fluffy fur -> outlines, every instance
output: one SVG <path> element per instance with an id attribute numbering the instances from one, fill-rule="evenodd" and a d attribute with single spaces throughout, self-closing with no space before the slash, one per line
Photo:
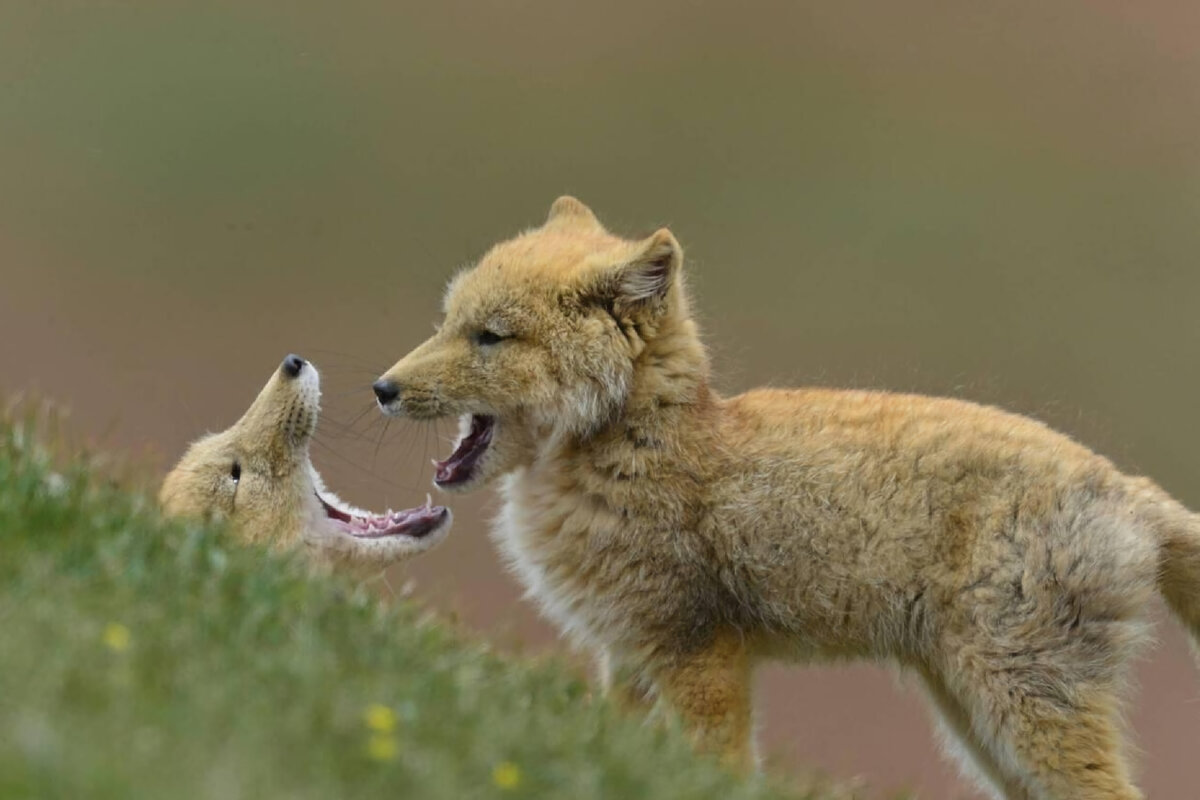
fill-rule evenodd
<path id="1" fill-rule="evenodd" d="M 652 685 L 689 725 L 699 746 L 744 769 L 753 766 L 750 673 L 760 659 L 861 658 L 895 663 L 918 674 L 957 749 L 998 798 L 1137 799 L 1123 753 L 1116 698 L 1124 665 L 1147 634 L 1146 607 L 1157 590 L 1196 638 L 1200 636 L 1200 520 L 1148 479 L 1125 476 L 1111 462 L 1034 420 L 966 402 L 880 392 L 764 389 L 725 399 L 709 388 L 709 361 L 688 308 L 680 246 L 665 228 L 634 242 L 609 234 L 581 202 L 561 197 L 544 225 L 500 244 L 451 282 L 439 331 L 384 374 L 399 392 L 383 411 L 425 418 L 464 414 L 494 419 L 491 445 L 458 490 L 497 482 L 503 502 L 494 537 L 529 593 L 564 632 Z"/>
<path id="2" fill-rule="evenodd" d="M 451 524 L 451 512 L 438 506 L 412 510 L 412 519 L 405 531 L 383 536 L 368 527 L 357 534 L 330 515 L 330 508 L 353 520 L 379 519 L 377 515 L 346 505 L 325 488 L 309 457 L 309 446 L 319 418 L 319 374 L 314 366 L 292 355 L 274 373 L 243 417 L 226 431 L 205 436 L 194 442 L 163 482 L 159 498 L 162 509 L 171 516 L 227 520 L 241 540 L 285 549 L 303 546 L 318 570 L 333 568 L 362 578 L 377 575 L 390 565 L 436 546 L 447 534 Z"/>

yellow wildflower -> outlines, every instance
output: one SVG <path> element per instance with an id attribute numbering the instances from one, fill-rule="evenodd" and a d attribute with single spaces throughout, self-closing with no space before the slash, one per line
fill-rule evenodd
<path id="1" fill-rule="evenodd" d="M 505 790 L 510 790 L 514 789 L 519 785 L 521 778 L 521 772 L 519 767 L 513 762 L 505 761 L 495 765 L 492 772 L 492 779 L 494 784 L 499 788 Z"/>
<path id="2" fill-rule="evenodd" d="M 396 714 L 390 707 L 380 704 L 370 704 L 365 710 L 363 715 L 366 726 L 372 730 L 382 734 L 391 734 L 396 728 Z"/>
<path id="3" fill-rule="evenodd" d="M 387 734 L 373 734 L 368 741 L 367 750 L 369 757 L 374 760 L 384 762 L 395 761 L 398 751 L 398 743 L 395 737 Z"/>
<path id="4" fill-rule="evenodd" d="M 130 647 L 131 641 L 131 633 L 128 627 L 120 623 L 114 622 L 110 622 L 105 627 L 102 634 L 102 642 L 109 649 L 115 652 L 124 652 Z"/>

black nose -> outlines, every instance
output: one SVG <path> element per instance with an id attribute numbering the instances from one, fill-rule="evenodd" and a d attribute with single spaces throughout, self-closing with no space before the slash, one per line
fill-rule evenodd
<path id="1" fill-rule="evenodd" d="M 304 359 L 299 356 L 294 354 L 289 354 L 283 361 L 281 367 L 282 371 L 288 376 L 292 378 L 298 377 L 306 363 Z"/>
<path id="2" fill-rule="evenodd" d="M 373 390 L 378 400 L 381 405 L 387 405 L 399 398 L 400 388 L 395 382 L 385 379 L 380 379 L 373 384 Z"/>

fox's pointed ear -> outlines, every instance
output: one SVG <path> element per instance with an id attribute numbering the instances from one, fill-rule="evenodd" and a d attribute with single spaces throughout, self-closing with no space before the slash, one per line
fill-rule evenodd
<path id="1" fill-rule="evenodd" d="M 590 228 L 601 229 L 601 224 L 590 208 L 576 198 L 564 195 L 555 200 L 550 209 L 545 226 L 550 227 L 563 227 L 572 225 Z"/>
<path id="2" fill-rule="evenodd" d="M 682 266 L 683 256 L 682 250 L 676 239 L 668 229 L 662 228 L 646 239 L 638 243 L 632 257 L 619 267 L 616 298 L 617 302 L 629 310 L 641 308 L 658 308 L 665 299 Z"/>

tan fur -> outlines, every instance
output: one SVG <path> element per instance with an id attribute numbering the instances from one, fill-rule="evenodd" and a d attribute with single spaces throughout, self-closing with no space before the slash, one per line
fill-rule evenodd
<path id="1" fill-rule="evenodd" d="M 504 503 L 495 532 L 499 546 L 543 611 L 571 637 L 648 678 L 691 727 L 700 745 L 745 768 L 752 763 L 749 675 L 759 659 L 860 658 L 897 663 L 920 674 L 949 734 L 999 798 L 1140 798 L 1128 775 L 1117 720 L 1117 693 L 1124 665 L 1146 634 L 1145 608 L 1158 588 L 1195 635 L 1200 635 L 1200 520 L 1147 479 L 1126 477 L 1107 460 L 1031 419 L 956 400 L 860 391 L 764 389 L 722 399 L 709 386 L 709 361 L 688 308 L 679 245 L 666 229 L 634 242 L 609 234 L 581 202 L 563 197 L 544 226 L 496 246 L 474 267 L 452 280 L 439 332 L 385 373 L 401 392 L 385 412 L 422 417 L 481 413 L 496 418 L 492 445 L 466 489 L 497 480 Z M 511 338 L 480 344 L 482 329 Z"/>
<path id="2" fill-rule="evenodd" d="M 448 509 L 437 528 L 419 538 L 399 535 L 371 538 L 350 535 L 331 521 L 320 499 L 358 518 L 368 514 L 345 504 L 325 488 L 309 457 L 309 446 L 319 418 L 319 376 L 314 366 L 304 362 L 299 375 L 291 376 L 283 366 L 276 370 L 243 417 L 226 431 L 205 436 L 194 442 L 163 482 L 158 500 L 166 515 L 228 521 L 240 539 L 248 543 L 266 544 L 281 550 L 303 546 L 317 569 L 334 568 L 362 578 L 376 575 L 390 565 L 436 546 L 446 536 L 451 522 Z"/>

